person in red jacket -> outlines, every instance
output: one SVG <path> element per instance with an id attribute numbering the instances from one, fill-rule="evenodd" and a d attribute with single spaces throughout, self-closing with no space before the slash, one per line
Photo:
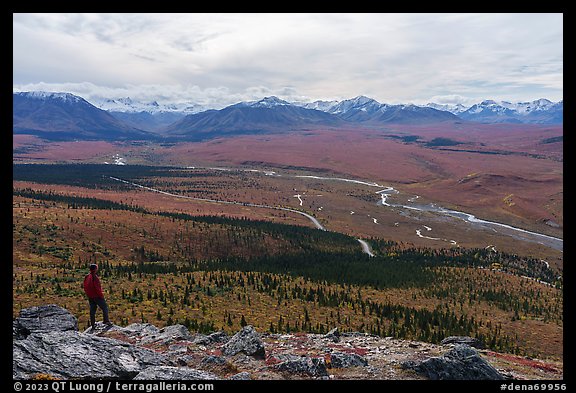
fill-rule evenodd
<path id="1" fill-rule="evenodd" d="M 89 300 L 90 312 L 90 322 L 93 331 L 95 327 L 95 319 L 97 308 L 98 306 L 102 310 L 104 323 L 109 326 L 113 324 L 109 321 L 108 306 L 105 300 L 100 281 L 97 275 L 98 268 L 98 264 L 90 264 L 90 272 L 84 279 L 83 288 Z"/>

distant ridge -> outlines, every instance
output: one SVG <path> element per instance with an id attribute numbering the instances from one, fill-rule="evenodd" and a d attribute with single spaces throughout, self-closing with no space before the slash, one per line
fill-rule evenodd
<path id="1" fill-rule="evenodd" d="M 108 112 L 120 120 L 133 127 L 147 131 L 158 131 L 190 114 L 201 112 L 209 109 L 201 105 L 191 102 L 162 104 L 155 101 L 149 101 L 145 102 L 133 99 L 129 97 L 122 97 L 122 98 L 94 100 L 93 104 L 97 107 Z"/>
<path id="2" fill-rule="evenodd" d="M 267 97 L 259 101 L 253 102 L 244 102 L 232 105 L 220 110 L 210 110 L 196 114 L 192 114 L 171 125 L 164 130 L 167 135 L 175 136 L 212 135 L 224 135 L 248 133 L 258 133 L 287 131 L 312 127 L 337 127 L 345 125 L 345 121 L 334 115 L 317 110 L 300 107 L 274 97 Z"/>
<path id="3" fill-rule="evenodd" d="M 258 101 L 242 102 L 232 105 L 220 110 L 211 110 L 187 116 L 183 119 L 171 125 L 164 130 L 167 135 L 191 136 L 211 133 L 216 134 L 277 132 L 319 127 L 330 128 L 355 127 L 359 126 L 372 127 L 383 123 L 418 124 L 460 120 L 458 117 L 448 112 L 412 105 L 393 105 L 381 104 L 374 100 L 363 96 L 340 102 L 331 106 L 317 106 L 323 110 L 311 109 L 306 106 L 293 104 L 273 96 Z"/>
<path id="4" fill-rule="evenodd" d="M 521 123 L 544 124 L 563 124 L 563 100 L 554 103 L 546 99 L 539 99 L 531 102 L 512 103 L 504 101 L 498 102 L 491 100 L 486 100 L 472 106 L 458 114 L 462 119 L 467 120 L 485 123 Z"/>
<path id="5" fill-rule="evenodd" d="M 359 96 L 351 99 L 340 101 L 316 101 L 312 103 L 304 103 L 296 104 L 309 108 L 314 108 L 337 115 L 349 121 L 362 122 L 392 122 L 397 123 L 443 121 L 452 119 L 443 112 L 448 112 L 463 120 L 484 123 L 515 123 L 538 124 L 563 124 L 563 100 L 555 103 L 547 99 L 542 98 L 529 102 L 512 103 L 507 101 L 486 100 L 468 107 L 461 104 L 445 104 L 429 103 L 425 105 L 401 104 L 394 105 L 384 104 L 365 96 Z M 430 111 L 427 109 L 433 109 L 439 112 Z"/>
<path id="6" fill-rule="evenodd" d="M 192 140 L 199 140 L 222 136 L 268 133 L 282 133 L 308 129 L 377 128 L 386 124 L 413 124 L 417 125 L 450 122 L 553 124 L 563 124 L 563 100 L 555 103 L 545 99 L 519 103 L 501 102 L 486 100 L 467 108 L 462 105 L 446 105 L 431 103 L 422 106 L 410 104 L 385 104 L 365 96 L 339 101 L 316 101 L 312 103 L 292 103 L 273 96 L 254 101 L 240 102 L 218 110 L 209 109 L 191 102 L 180 104 L 160 104 L 155 101 L 144 103 L 133 100 L 129 97 L 103 100 L 98 104 L 102 109 L 71 93 L 34 91 L 13 93 L 13 134 L 32 134 L 47 139 L 131 140 L 138 139 L 142 140 L 162 138 Z"/>
<path id="7" fill-rule="evenodd" d="M 93 139 L 97 140 L 124 139 L 140 139 L 154 137 L 149 133 L 128 125 L 114 117 L 107 112 L 97 108 L 82 98 L 69 93 L 37 92 L 27 92 L 13 93 L 13 134 L 30 134 L 40 136 L 46 139 Z"/>
<path id="8" fill-rule="evenodd" d="M 447 122 L 467 121 L 487 123 L 563 124 L 563 102 L 554 103 L 546 99 L 542 99 L 531 102 L 513 104 L 505 102 L 485 101 L 467 108 L 462 105 L 441 105 L 432 103 L 422 106 L 410 104 L 383 104 L 369 97 L 361 96 L 341 101 L 316 101 L 312 103 L 291 103 L 273 96 L 258 101 L 242 102 L 232 105 L 220 110 L 210 110 L 189 115 L 165 128 L 166 135 L 183 137 L 217 135 L 230 135 L 236 133 L 255 133 L 287 131 L 317 127 L 339 128 L 344 127 L 376 127 L 386 124 L 429 124 Z"/>
<path id="9" fill-rule="evenodd" d="M 456 121 L 460 120 L 457 116 L 449 112 L 427 107 L 422 107 L 410 104 L 403 104 L 393 105 L 380 103 L 373 99 L 363 96 L 359 96 L 352 99 L 342 101 L 330 108 L 329 112 L 337 115 L 349 121 L 364 123 L 400 123 L 398 124 L 413 123 L 419 124 L 426 123 L 434 123 L 446 121 Z"/>

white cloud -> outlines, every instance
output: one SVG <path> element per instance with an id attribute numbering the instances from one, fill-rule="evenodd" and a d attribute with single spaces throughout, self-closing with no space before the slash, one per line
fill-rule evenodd
<path id="1" fill-rule="evenodd" d="M 464 97 L 460 95 L 455 95 L 451 94 L 453 95 L 448 95 L 434 96 L 429 99 L 429 103 L 430 102 L 441 104 L 453 105 L 457 104 L 461 104 L 465 106 L 473 105 L 476 101 L 467 97 Z"/>
<path id="2" fill-rule="evenodd" d="M 500 97 L 527 101 L 544 96 L 554 100 L 562 99 L 563 14 L 302 14 L 13 14 L 13 82 L 15 87 L 48 84 L 73 87 L 91 95 L 109 93 L 156 98 L 224 104 L 273 94 L 285 99 L 344 99 L 363 94 L 384 102 L 429 102 L 431 97 L 458 95 L 464 100 L 480 97 Z"/>
<path id="3" fill-rule="evenodd" d="M 100 86 L 88 82 L 78 83 L 50 83 L 40 82 L 25 84 L 13 85 L 13 92 L 33 91 L 68 92 L 79 96 L 93 103 L 107 98 L 114 99 L 127 97 L 144 102 L 158 101 L 160 103 L 193 103 L 202 105 L 206 107 L 217 109 L 243 101 L 258 100 L 266 96 L 277 96 L 292 102 L 301 101 L 310 101 L 309 97 L 300 95 L 292 87 L 284 87 L 277 89 L 272 89 L 262 86 L 249 87 L 242 91 L 231 92 L 227 87 L 208 88 L 204 89 L 197 86 L 171 85 L 128 85 L 121 87 Z"/>

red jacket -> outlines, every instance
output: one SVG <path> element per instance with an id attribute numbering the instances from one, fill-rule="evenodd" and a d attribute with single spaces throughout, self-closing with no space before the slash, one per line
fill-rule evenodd
<path id="1" fill-rule="evenodd" d="M 83 287 L 85 292 L 88 297 L 93 299 L 96 298 L 104 298 L 99 278 L 95 273 L 89 273 L 85 278 L 83 283 Z"/>

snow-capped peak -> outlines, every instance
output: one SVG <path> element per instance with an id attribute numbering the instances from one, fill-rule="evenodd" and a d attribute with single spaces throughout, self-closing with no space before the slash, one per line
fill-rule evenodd
<path id="1" fill-rule="evenodd" d="M 355 110 L 365 112 L 374 112 L 382 108 L 386 104 L 382 104 L 375 100 L 365 96 L 358 96 L 352 99 L 344 100 L 335 105 L 330 109 L 330 113 L 337 114 L 341 113 L 345 113 L 351 110 Z"/>
<path id="2" fill-rule="evenodd" d="M 28 98 L 44 100 L 51 99 L 57 99 L 66 102 L 82 102 L 86 100 L 78 96 L 74 95 L 70 93 L 60 92 L 33 91 L 23 92 L 14 93 Z"/>
<path id="3" fill-rule="evenodd" d="M 183 103 L 177 103 L 161 104 L 156 101 L 146 102 L 136 100 L 129 97 L 124 97 L 122 98 L 108 99 L 94 100 L 93 102 L 96 107 L 111 112 L 117 112 L 134 113 L 147 112 L 153 114 L 167 112 L 180 112 L 188 114 L 197 113 L 206 109 L 202 106 L 194 103 L 187 102 Z"/>
<path id="4" fill-rule="evenodd" d="M 233 107 L 241 107 L 262 108 L 270 108 L 278 106 L 287 106 L 296 105 L 281 99 L 275 96 L 269 96 L 257 101 L 243 101 L 236 104 L 230 105 Z"/>
<path id="5" fill-rule="evenodd" d="M 443 104 L 431 103 L 427 103 L 425 106 L 433 109 L 450 112 L 454 114 L 457 114 L 465 111 L 465 110 L 469 108 L 460 103 L 452 104 Z"/>
<path id="6" fill-rule="evenodd" d="M 541 111 L 550 109 L 554 104 L 554 103 L 546 99 L 542 98 L 531 102 L 524 102 L 513 104 L 513 108 L 510 108 L 520 113 L 530 113 L 536 111 Z"/>
<path id="7" fill-rule="evenodd" d="M 488 110 L 497 113 L 513 113 L 517 115 L 527 115 L 533 112 L 540 111 L 544 111 L 549 109 L 555 104 L 547 99 L 542 98 L 531 102 L 520 102 L 514 103 L 507 101 L 502 101 L 498 102 L 493 100 L 484 100 L 479 104 L 475 104 L 466 111 L 473 114 Z"/>
<path id="8" fill-rule="evenodd" d="M 361 95 L 362 96 L 358 96 L 350 100 L 350 101 L 356 105 L 365 105 L 369 103 L 377 102 L 377 101 L 371 98 Z"/>
<path id="9" fill-rule="evenodd" d="M 317 100 L 317 101 L 306 103 L 298 102 L 300 103 L 293 103 L 296 105 L 303 107 L 303 108 L 317 110 L 326 112 L 330 112 L 333 107 L 337 105 L 340 102 L 335 100 L 329 101 Z"/>
<path id="10" fill-rule="evenodd" d="M 489 106 L 493 106 L 498 105 L 496 101 L 492 100 L 484 100 L 478 105 L 486 107 Z"/>
<path id="11" fill-rule="evenodd" d="M 124 98 L 118 98 L 116 101 L 121 104 L 129 106 L 133 105 L 133 102 L 131 98 L 130 97 L 126 97 Z M 111 101 L 114 102 L 114 100 Z"/>
<path id="12" fill-rule="evenodd" d="M 269 96 L 271 97 L 266 97 L 250 105 L 250 106 L 255 107 L 263 107 L 267 108 L 275 106 L 286 105 L 293 105 L 288 102 L 283 100 L 282 100 L 275 96 Z"/>

